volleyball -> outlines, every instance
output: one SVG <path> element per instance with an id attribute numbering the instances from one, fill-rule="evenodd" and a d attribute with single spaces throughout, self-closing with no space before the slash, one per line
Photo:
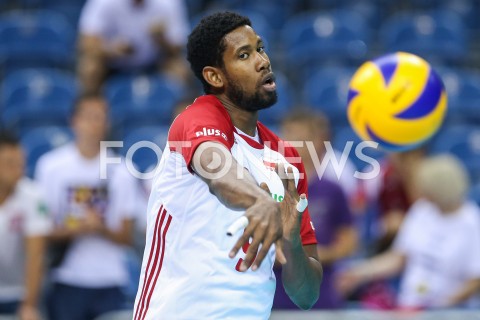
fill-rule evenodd
<path id="1" fill-rule="evenodd" d="M 403 151 L 415 148 L 428 140 L 440 127 L 444 118 L 447 107 L 447 95 L 441 79 L 427 61 L 413 54 L 402 52 L 398 52 L 382 56 L 374 60 L 366 62 L 354 73 L 349 85 L 347 114 L 349 122 L 353 129 L 360 138 L 364 140 L 377 142 L 382 149 L 389 151 Z"/>

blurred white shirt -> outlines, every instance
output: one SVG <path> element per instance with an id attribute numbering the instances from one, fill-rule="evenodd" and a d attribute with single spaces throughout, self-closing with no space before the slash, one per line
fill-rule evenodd
<path id="1" fill-rule="evenodd" d="M 406 264 L 400 288 L 398 302 L 401 307 L 442 307 L 449 298 L 457 292 L 468 280 L 480 278 L 480 209 L 473 203 L 467 202 L 455 213 L 447 215 L 442 214 L 436 206 L 425 200 L 418 200 L 409 210 L 394 244 L 394 250 L 401 252 L 406 255 Z M 476 305 L 475 297 L 469 300 L 466 305 Z"/>
<path id="2" fill-rule="evenodd" d="M 25 239 L 29 237 L 42 236 L 46 235 L 51 231 L 52 225 L 44 200 L 39 189 L 31 180 L 25 178 L 18 182 L 14 192 L 0 206 L 0 301 L 9 302 L 23 299 L 25 291 L 24 283 L 25 279 Z"/>
<path id="3" fill-rule="evenodd" d="M 143 67 L 153 64 L 161 53 L 151 37 L 150 30 L 154 25 L 160 24 L 164 26 L 167 40 L 176 45 L 185 45 L 190 27 L 188 21 L 186 8 L 183 0 L 144 0 L 143 5 L 135 5 L 133 0 L 88 0 L 83 8 L 79 24 L 79 34 L 99 36 L 104 40 L 107 46 L 119 42 L 126 42 L 134 47 L 133 55 L 112 62 L 112 67 L 129 68 Z"/>
<path id="4" fill-rule="evenodd" d="M 137 183 L 134 178 L 127 170 L 124 164 L 114 165 L 110 163 L 107 167 L 107 179 L 100 179 L 100 156 L 90 159 L 83 158 L 74 143 L 70 143 L 47 153 L 39 159 L 36 171 L 36 179 L 46 191 L 46 201 L 56 224 L 66 226 L 84 218 L 87 207 L 91 206 L 100 214 L 106 226 L 111 230 L 118 230 L 122 225 L 122 221 L 136 218 L 136 205 Z M 98 288 L 125 285 L 129 279 L 125 261 L 125 247 L 99 235 L 84 235 L 73 240 L 70 245 L 61 263 L 53 272 L 53 279 L 60 283 L 82 287 Z"/>

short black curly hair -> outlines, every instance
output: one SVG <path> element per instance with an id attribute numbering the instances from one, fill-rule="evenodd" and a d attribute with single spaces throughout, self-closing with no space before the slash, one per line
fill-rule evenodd
<path id="1" fill-rule="evenodd" d="M 3 128 L 0 128 L 0 148 L 4 147 L 5 146 L 9 146 L 11 147 L 20 145 L 20 141 L 18 137 L 13 132 Z"/>
<path id="2" fill-rule="evenodd" d="M 187 49 L 187 58 L 190 63 L 191 68 L 196 77 L 202 82 L 205 93 L 210 93 L 210 86 L 203 77 L 202 73 L 205 66 L 224 67 L 223 54 L 226 48 L 224 40 L 225 35 L 237 28 L 246 25 L 251 26 L 251 22 L 249 18 L 233 12 L 218 12 L 203 18 L 190 34 L 188 38 Z"/>

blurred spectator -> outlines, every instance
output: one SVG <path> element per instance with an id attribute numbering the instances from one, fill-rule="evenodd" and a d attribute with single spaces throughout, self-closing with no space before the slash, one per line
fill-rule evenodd
<path id="1" fill-rule="evenodd" d="M 316 152 L 316 158 L 314 160 L 318 165 L 313 169 L 318 171 L 317 173 L 331 181 L 338 182 L 348 198 L 349 203 L 353 206 L 358 194 L 358 181 L 354 176 L 356 168 L 352 161 L 347 158 L 343 166 L 341 165 L 342 161 L 342 157 L 347 157 L 350 155 L 344 155 L 338 150 L 331 148 L 327 148 L 326 144 L 331 146 L 331 133 L 330 124 L 328 118 L 321 112 L 305 109 L 289 116 L 283 123 L 284 131 L 296 132 L 296 137 L 298 141 L 313 141 Z M 315 139 L 313 139 L 312 129 L 315 133 Z"/>
<path id="2" fill-rule="evenodd" d="M 0 134 L 0 269 L 0 316 L 17 314 L 20 320 L 37 320 L 41 318 L 39 313 L 37 304 L 39 297 L 43 273 L 43 260 L 45 256 L 45 239 L 52 227 L 44 201 L 36 185 L 31 181 L 23 177 L 23 172 L 25 160 L 23 152 L 17 139 L 4 132 Z"/>
<path id="3" fill-rule="evenodd" d="M 182 49 L 185 44 L 189 29 L 186 10 L 183 0 L 88 0 L 82 12 L 79 27 L 79 46 L 80 52 L 78 73 L 83 90 L 87 92 L 98 92 L 101 88 L 103 82 L 108 75 L 117 72 L 143 72 L 162 71 L 185 82 L 189 75 L 188 67 L 182 53 Z"/>
<path id="4" fill-rule="evenodd" d="M 375 202 L 378 212 L 379 231 L 378 239 L 374 245 L 374 252 L 379 253 L 388 249 L 392 243 L 402 223 L 404 217 L 411 205 L 418 197 L 418 193 L 414 182 L 415 174 L 418 165 L 425 156 L 425 147 L 422 146 L 416 149 L 400 152 L 390 153 L 385 160 L 381 164 L 381 171 L 377 179 L 363 181 L 366 189 L 367 197 Z"/>
<path id="5" fill-rule="evenodd" d="M 342 189 L 336 181 L 331 181 L 326 177 L 318 177 L 314 163 L 307 147 L 296 147 L 303 161 L 309 184 L 308 189 L 309 210 L 312 222 L 314 226 L 318 243 L 317 248 L 318 257 L 322 263 L 324 274 L 323 281 L 321 285 L 320 296 L 314 308 L 333 309 L 340 308 L 342 304 L 341 297 L 337 292 L 334 286 L 335 268 L 336 262 L 352 254 L 356 248 L 357 236 L 352 215 L 345 195 Z M 325 128 L 319 125 L 324 120 L 321 116 L 311 113 L 298 113 L 286 117 L 281 128 L 283 138 L 287 141 L 312 141 L 316 151 L 321 154 L 324 150 L 323 145 L 325 135 L 321 133 Z M 277 275 L 277 288 L 274 301 L 274 308 L 295 308 L 283 289 L 281 282 L 280 268 L 274 268 Z"/>
<path id="6" fill-rule="evenodd" d="M 346 292 L 363 283 L 376 279 L 388 277 L 403 272 L 398 299 L 398 308 L 433 308 L 456 307 L 468 305 L 478 307 L 478 298 L 473 296 L 480 288 L 480 210 L 476 204 L 465 200 L 468 184 L 467 174 L 460 161 L 448 154 L 424 159 L 419 166 L 414 177 L 420 197 L 410 208 L 391 249 L 360 264 L 344 272 L 340 278 L 339 285 L 342 291 Z"/>
<path id="7" fill-rule="evenodd" d="M 99 96 L 82 96 L 75 105 L 72 117 L 72 127 L 76 141 L 49 152 L 40 158 L 37 166 L 36 177 L 48 195 L 46 200 L 54 218 L 55 226 L 51 236 L 58 254 L 52 264 L 52 288 L 48 303 L 49 320 L 90 320 L 103 313 L 125 308 L 125 298 L 122 290 L 128 283 L 129 279 L 127 267 L 125 246 L 131 244 L 135 209 L 136 182 L 123 165 L 112 165 L 111 158 L 108 166 L 106 157 L 112 158 L 114 154 L 100 152 L 100 141 L 104 139 L 108 128 L 107 114 L 108 110 L 105 100 Z M 106 166 L 106 178 L 101 177 L 102 165 Z"/>

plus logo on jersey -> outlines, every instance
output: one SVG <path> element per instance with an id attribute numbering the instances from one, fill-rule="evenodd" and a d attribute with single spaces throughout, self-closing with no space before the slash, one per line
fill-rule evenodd
<path id="1" fill-rule="evenodd" d="M 218 129 L 208 129 L 205 127 L 200 131 L 198 131 L 195 133 L 196 137 L 207 136 L 220 136 L 226 140 L 227 142 L 228 140 L 226 134 L 225 134 Z"/>

